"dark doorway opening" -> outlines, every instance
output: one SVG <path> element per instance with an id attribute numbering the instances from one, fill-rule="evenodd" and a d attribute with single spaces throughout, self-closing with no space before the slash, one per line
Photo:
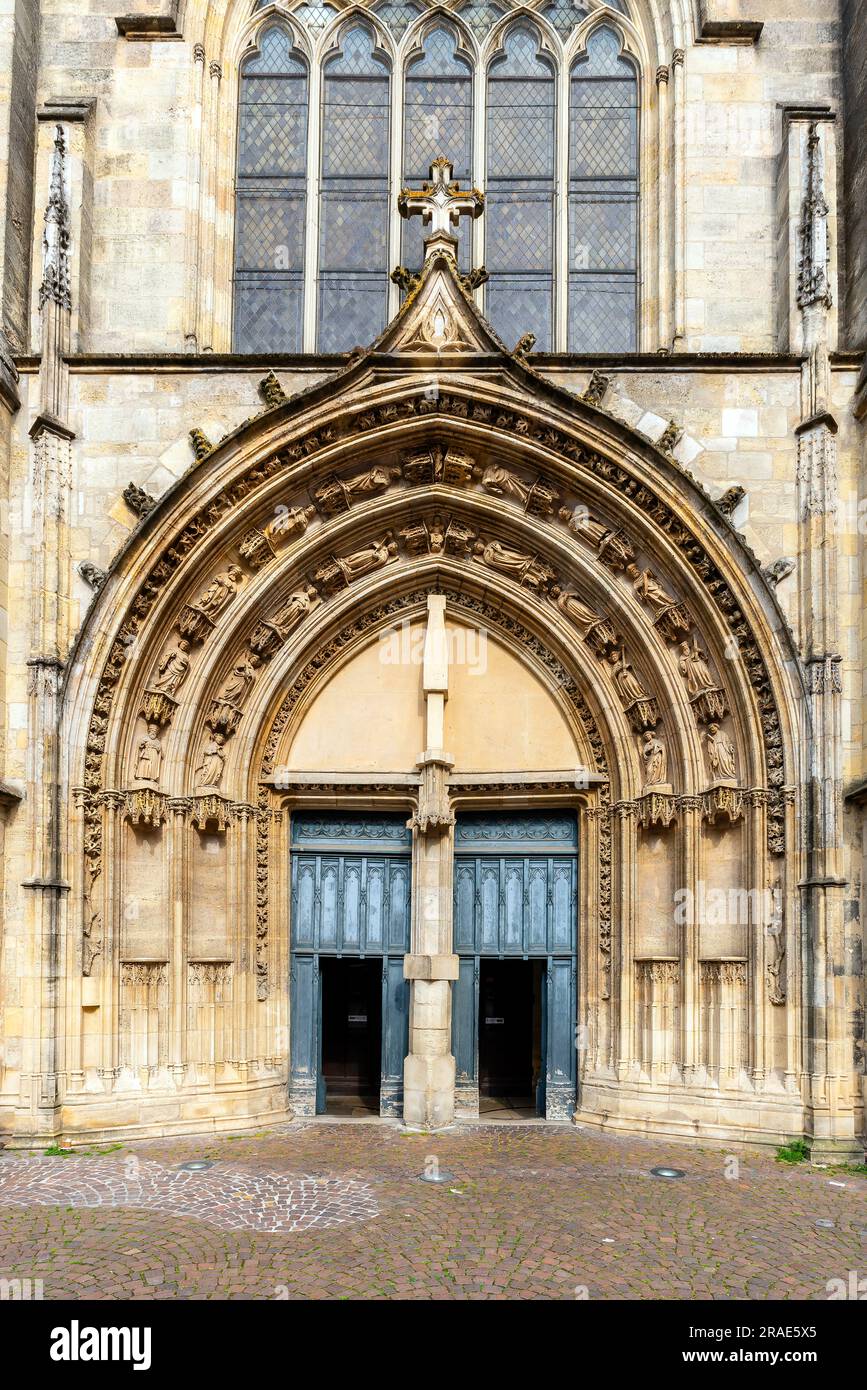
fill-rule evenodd
<path id="1" fill-rule="evenodd" d="M 369 1113 L 378 1114 L 380 1107 L 382 1028 L 382 961 L 378 959 L 361 960 L 323 958 L 321 962 L 322 976 L 322 1074 L 325 1085 L 325 1113 L 353 1116 Z"/>
<path id="2" fill-rule="evenodd" d="M 479 1081 L 480 1113 L 492 1118 L 521 1118 L 544 1114 L 544 1068 L 542 990 L 545 963 L 538 960 L 506 960 L 481 958 L 480 965 L 479 1021 Z"/>

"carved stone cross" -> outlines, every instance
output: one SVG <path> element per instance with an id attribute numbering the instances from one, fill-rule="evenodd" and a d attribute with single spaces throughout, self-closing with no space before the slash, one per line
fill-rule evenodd
<path id="1" fill-rule="evenodd" d="M 421 215 L 423 226 L 429 230 L 427 241 L 442 233 L 452 237 L 461 216 L 479 217 L 484 209 L 484 194 L 475 188 L 466 190 L 461 188 L 458 181 L 452 179 L 452 164 L 441 156 L 429 168 L 429 180 L 424 182 L 420 190 L 405 188 L 401 190 L 398 199 L 398 209 L 402 216 L 408 218 L 416 214 Z"/>

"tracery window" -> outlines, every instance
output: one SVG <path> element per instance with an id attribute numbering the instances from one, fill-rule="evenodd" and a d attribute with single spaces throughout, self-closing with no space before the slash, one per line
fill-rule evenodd
<path id="1" fill-rule="evenodd" d="M 250 21 L 250 41 L 240 69 L 235 228 L 234 348 L 240 352 L 342 352 L 375 339 L 399 305 L 399 292 L 389 277 L 395 265 L 420 266 L 423 234 L 420 219 L 403 222 L 396 211 L 397 191 L 405 184 L 418 185 L 438 154 L 451 160 L 456 179 L 485 188 L 488 210 L 480 221 L 459 228 L 459 259 L 464 268 L 485 263 L 491 278 L 477 298 L 495 328 L 509 345 L 530 330 L 540 350 L 620 353 L 638 347 L 639 71 L 615 11 L 626 14 L 629 0 L 530 0 L 533 13 L 508 16 L 519 0 L 446 0 L 450 14 L 431 12 L 433 0 L 363 0 L 364 14 L 341 10 L 348 0 L 257 0 Z"/>

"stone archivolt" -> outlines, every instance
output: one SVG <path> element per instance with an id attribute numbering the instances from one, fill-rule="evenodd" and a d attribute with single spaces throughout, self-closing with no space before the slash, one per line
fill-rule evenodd
<path id="1" fill-rule="evenodd" d="M 208 834 L 232 841 L 233 873 L 250 888 L 250 953 L 220 966 L 240 976 L 249 967 L 258 1002 L 275 1002 L 275 913 L 285 911 L 274 866 L 281 807 L 305 795 L 273 784 L 280 752 L 324 680 L 357 649 L 398 618 L 422 613 L 429 591 L 440 590 L 454 619 L 486 627 L 536 670 L 569 717 L 597 783 L 587 792 L 540 785 L 538 798 L 565 797 L 580 808 L 595 873 L 587 913 L 596 962 L 586 962 L 603 1008 L 625 988 L 624 855 L 635 854 L 643 835 L 684 832 L 694 819 L 711 827 L 748 826 L 766 854 L 782 854 L 794 792 L 785 785 L 780 685 L 772 686 L 767 662 L 778 651 L 765 595 L 738 571 L 713 525 L 694 522 L 674 463 L 603 419 L 546 388 L 530 407 L 525 396 L 532 369 L 515 361 L 525 398 L 518 399 L 511 383 L 455 380 L 448 387 L 367 383 L 371 357 L 363 353 L 328 390 L 310 393 L 316 426 L 305 425 L 306 397 L 287 403 L 274 391 L 270 410 L 206 453 L 211 487 L 191 469 L 187 513 L 175 500 L 168 542 L 160 504 L 145 517 L 94 606 L 94 626 L 122 604 L 122 615 L 106 629 L 102 672 L 90 671 L 73 699 L 90 702 L 89 732 L 79 791 L 82 975 L 106 970 L 114 947 L 104 864 L 118 853 L 119 826 L 149 838 Z M 151 723 L 162 751 L 157 782 L 135 787 L 131 749 Z M 776 952 L 763 970 L 771 1003 L 786 999 L 779 923 Z M 635 738 L 651 732 L 664 751 L 647 779 Z M 738 767 L 740 777 L 716 779 L 700 735 L 715 728 L 717 764 Z M 263 453 L 257 432 L 273 436 L 278 411 L 291 438 Z M 665 962 L 664 979 L 677 985 L 681 965 Z M 458 780 L 452 791 L 467 801 L 479 792 Z M 373 782 L 358 795 L 400 794 Z M 216 784 L 197 786 L 196 769 L 208 769 Z M 325 783 L 307 795 L 334 796 Z M 417 813 L 417 791 L 404 793 Z"/>

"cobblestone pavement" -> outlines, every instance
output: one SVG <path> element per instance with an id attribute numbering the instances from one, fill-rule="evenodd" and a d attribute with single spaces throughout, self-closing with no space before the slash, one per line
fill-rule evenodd
<path id="1" fill-rule="evenodd" d="M 828 1298 L 828 1280 L 867 1276 L 867 1176 L 782 1165 L 766 1154 L 741 1153 L 737 1178 L 724 1152 L 531 1125 L 461 1126 L 434 1136 L 408 1132 L 389 1124 L 297 1123 L 257 1134 L 105 1145 L 67 1157 L 5 1153 L 0 1159 L 0 1278 L 42 1279 L 44 1298 L 573 1299 L 744 1299 Z M 664 1163 L 687 1170 L 680 1181 L 652 1177 L 649 1169 Z M 455 1176 L 438 1186 L 418 1179 L 437 1165 Z M 179 1170 L 179 1164 L 197 1160 L 213 1164 L 200 1171 Z"/>

